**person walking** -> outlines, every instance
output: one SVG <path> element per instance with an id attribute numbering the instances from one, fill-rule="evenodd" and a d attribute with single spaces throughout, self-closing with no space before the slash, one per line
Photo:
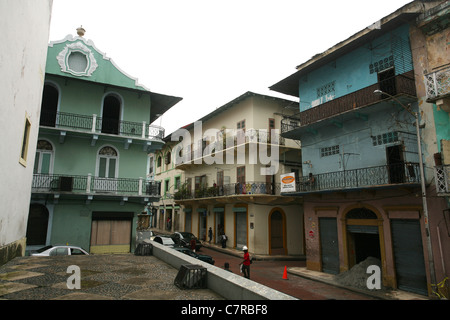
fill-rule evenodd
<path id="1" fill-rule="evenodd" d="M 248 254 L 248 249 L 245 245 L 243 248 L 244 254 L 244 260 L 242 263 L 242 272 L 244 275 L 244 277 L 250 279 L 250 266 L 251 262 L 249 252 Z"/>
<path id="2" fill-rule="evenodd" d="M 222 234 L 221 238 L 222 248 L 226 248 L 227 236 L 224 234 Z"/>
<path id="3" fill-rule="evenodd" d="M 209 240 L 209 244 L 211 244 L 211 242 L 213 234 L 212 228 L 210 227 L 208 232 Z"/>
<path id="4" fill-rule="evenodd" d="M 194 237 L 192 237 L 190 241 L 190 248 L 194 253 L 196 250 L 196 241 Z"/>

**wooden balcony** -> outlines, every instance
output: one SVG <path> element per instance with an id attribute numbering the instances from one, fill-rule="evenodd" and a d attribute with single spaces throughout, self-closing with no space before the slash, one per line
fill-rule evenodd
<path id="1" fill-rule="evenodd" d="M 379 96 L 374 94 L 374 90 L 381 90 L 394 96 L 399 97 L 405 97 L 410 100 L 416 99 L 416 93 L 413 70 L 404 74 L 398 75 L 346 95 L 327 102 L 297 114 L 296 116 L 286 117 L 282 120 L 281 127 L 281 132 L 284 137 L 291 138 L 294 130 L 328 119 L 331 119 L 336 116 L 358 110 L 378 103 L 383 100 L 390 99 L 386 96 Z"/>

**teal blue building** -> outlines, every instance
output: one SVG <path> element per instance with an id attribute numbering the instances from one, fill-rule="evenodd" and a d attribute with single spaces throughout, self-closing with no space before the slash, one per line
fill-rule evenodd
<path id="1" fill-rule="evenodd" d="M 130 252 L 134 250 L 137 215 L 144 211 L 146 203 L 160 200 L 160 186 L 158 182 L 147 181 L 147 154 L 163 147 L 164 129 L 152 124 L 154 120 L 181 100 L 177 97 L 151 92 L 117 67 L 112 60 L 94 46 L 93 42 L 84 38 L 82 33 L 75 37 L 67 36 L 64 40 L 49 43 L 42 104 L 27 232 L 27 250 L 50 244 L 71 244 L 81 246 L 92 253 Z"/>
<path id="2" fill-rule="evenodd" d="M 449 258 L 441 250 L 449 246 L 444 217 L 436 205 L 428 205 L 430 219 L 425 218 L 422 198 L 420 158 L 428 157 L 427 153 L 419 155 L 418 140 L 428 153 L 436 143 L 436 137 L 448 139 L 448 113 L 443 110 L 424 110 L 422 98 L 423 78 L 420 71 L 415 69 L 415 61 L 428 59 L 424 56 L 416 56 L 419 46 L 417 20 L 429 4 L 424 1 L 413 1 L 375 23 L 298 66 L 296 72 L 270 87 L 273 90 L 297 97 L 299 101 L 299 113 L 282 119 L 282 137 L 300 141 L 302 149 L 302 176 L 296 178 L 296 190 L 285 194 L 302 197 L 304 201 L 304 223 L 306 239 L 307 269 L 335 274 L 339 274 L 368 259 L 375 259 L 380 267 L 384 286 L 430 296 L 437 277 L 440 281 L 446 273 L 441 264 Z M 428 163 L 425 168 L 426 189 L 432 189 L 433 171 Z M 431 129 L 424 119 L 433 115 L 436 121 Z M 420 129 L 417 135 L 414 115 L 419 114 Z M 427 204 L 437 203 L 437 199 L 430 196 Z M 426 228 L 430 222 L 431 235 Z M 428 131 L 424 134 L 425 123 Z"/>

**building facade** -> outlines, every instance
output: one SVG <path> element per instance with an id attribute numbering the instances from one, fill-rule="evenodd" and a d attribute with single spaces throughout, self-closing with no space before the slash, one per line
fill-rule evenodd
<path id="1" fill-rule="evenodd" d="M 449 25 L 450 3 L 446 1 L 441 1 L 428 7 L 416 18 L 415 23 L 411 25 L 411 44 L 413 49 L 414 67 L 416 75 L 416 85 L 422 121 L 422 137 L 424 144 L 423 154 L 424 158 L 427 182 L 427 205 L 430 217 L 431 243 L 433 247 L 433 256 L 429 258 L 434 261 L 435 275 L 435 282 L 440 283 L 448 273 L 448 266 L 450 262 L 450 255 L 445 253 L 450 252 L 450 204 L 449 200 L 450 190 L 450 75 L 449 37 L 450 33 Z"/>
<path id="2" fill-rule="evenodd" d="M 68 36 L 60 41 L 51 42 L 48 47 L 47 63 L 34 167 L 31 203 L 27 231 L 28 249 L 49 244 L 71 244 L 81 246 L 92 253 L 133 252 L 138 217 L 148 202 L 160 200 L 160 185 L 146 179 L 147 154 L 163 147 L 164 129 L 151 124 L 159 114 L 163 113 L 178 102 L 179 98 L 151 92 L 117 67 L 112 60 L 96 48 L 92 41 L 84 38 L 84 29 L 77 28 L 78 36 Z"/>
<path id="3" fill-rule="evenodd" d="M 283 116 L 293 114 L 298 105 L 291 101 L 247 92 L 193 123 L 171 134 L 172 147 L 164 153 L 154 154 L 156 171 L 159 167 L 159 163 L 166 165 L 166 174 L 171 170 L 172 174 L 167 175 L 157 174 L 154 178 L 162 183 L 162 190 L 169 190 L 174 212 L 178 212 L 179 217 L 174 220 L 180 231 L 193 232 L 200 240 L 209 241 L 208 230 L 212 229 L 212 243 L 219 244 L 221 235 L 225 234 L 228 239 L 226 246 L 239 249 L 246 245 L 251 253 L 269 255 L 304 255 L 303 217 L 302 199 L 280 195 L 280 173 L 295 173 L 301 176 L 301 157 L 300 146 L 296 142 L 283 139 L 279 134 L 281 120 Z M 160 216 L 163 212 L 159 210 L 158 222 L 165 223 L 171 218 L 170 211 L 165 209 L 166 216 Z M 164 228 L 168 226 L 159 224 Z"/>
<path id="4" fill-rule="evenodd" d="M 179 204 L 175 203 L 174 194 L 180 190 L 182 182 L 185 182 L 184 171 L 177 168 L 175 164 L 174 147 L 179 143 L 171 140 L 172 135 L 170 134 L 164 138 L 165 144 L 162 149 L 150 154 L 148 158 L 148 174 L 147 176 L 150 181 L 155 181 L 161 185 L 161 197 L 158 202 L 153 203 L 152 207 L 148 208 L 148 212 L 151 216 L 150 227 L 158 229 L 167 233 L 171 233 L 177 231 L 183 231 L 184 224 L 182 221 L 181 208 Z"/>
<path id="5" fill-rule="evenodd" d="M 378 258 L 384 286 L 431 295 L 431 286 L 435 269 L 429 258 L 427 230 L 428 219 L 424 215 L 421 194 L 421 171 L 418 142 L 425 139 L 422 128 L 417 136 L 414 113 L 418 111 L 421 128 L 424 117 L 419 95 L 416 89 L 417 73 L 412 42 L 412 33 L 415 29 L 416 20 L 423 11 L 440 3 L 415 1 L 405 6 L 370 26 L 299 66 L 294 74 L 273 85 L 270 89 L 299 97 L 299 114 L 283 119 L 282 137 L 300 140 L 302 145 L 303 175 L 297 182 L 295 192 L 285 194 L 303 196 L 304 204 L 307 264 L 308 269 L 337 274 L 347 270 L 370 257 Z M 436 245 L 432 250 L 436 262 L 443 258 Z M 427 186 L 433 178 L 432 171 L 426 170 Z M 439 213 L 434 211 L 429 213 L 437 223 Z M 426 146 L 436 141 L 429 134 Z"/>
<path id="6" fill-rule="evenodd" d="M 2 28 L 2 48 L 0 52 L 1 69 L 0 92 L 2 103 L 0 107 L 2 114 L 0 121 L 4 143 L 4 151 L 0 156 L 0 174 L 1 178 L 0 191 L 3 208 L 0 213 L 0 265 L 14 258 L 25 254 L 26 242 L 26 229 L 33 173 L 33 164 L 39 125 L 39 115 L 50 25 L 52 5 L 52 0 L 40 1 L 22 1 L 6 0 L 0 2 L 0 24 Z"/>

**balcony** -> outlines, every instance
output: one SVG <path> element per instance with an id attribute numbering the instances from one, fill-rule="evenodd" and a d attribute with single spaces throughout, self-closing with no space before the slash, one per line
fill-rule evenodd
<path id="1" fill-rule="evenodd" d="M 89 200 L 98 197 L 106 198 L 104 197 L 137 198 L 148 202 L 150 198 L 160 198 L 161 183 L 154 181 L 146 181 L 142 178 L 137 179 L 123 178 L 102 178 L 89 175 L 85 176 L 81 175 L 59 174 L 34 174 L 32 182 L 32 193 L 45 195 L 52 194 L 56 195 L 87 196 Z"/>
<path id="2" fill-rule="evenodd" d="M 225 162 L 226 153 L 231 152 L 235 155 L 239 148 L 244 147 L 248 148 L 249 144 L 267 145 L 271 148 L 269 145 L 274 145 L 280 150 L 281 148 L 288 149 L 290 148 L 285 145 L 285 139 L 276 131 L 269 132 L 268 130 L 247 129 L 244 133 L 237 130 L 227 129 L 227 131 L 222 133 L 218 140 L 209 144 L 205 140 L 201 140 L 197 147 L 192 149 L 190 145 L 184 146 L 183 153 L 185 156 L 176 163 L 177 169 L 186 170 L 190 165 L 199 164 L 203 164 L 204 157 L 223 157 L 223 162 Z"/>
<path id="3" fill-rule="evenodd" d="M 413 71 L 392 77 L 349 94 L 335 99 L 322 104 L 302 112 L 293 117 L 286 117 L 282 120 L 281 127 L 281 132 L 284 137 L 289 138 L 296 138 L 294 132 L 295 130 L 318 122 L 323 120 L 332 118 L 339 115 L 348 113 L 378 103 L 388 97 L 375 95 L 373 91 L 383 89 L 381 90 L 395 96 L 400 97 L 404 97 L 409 100 L 416 99 L 416 93 Z M 363 115 L 355 112 L 355 116 L 365 117 Z"/>
<path id="4" fill-rule="evenodd" d="M 280 195 L 280 183 L 251 182 L 247 182 L 245 183 L 236 183 L 219 186 L 206 187 L 195 190 L 183 189 L 179 191 L 174 194 L 174 199 L 177 200 L 196 199 L 203 198 L 219 197 L 239 195 Z"/>
<path id="5" fill-rule="evenodd" d="M 200 204 L 220 204 L 233 203 L 241 201 L 250 202 L 254 201 L 261 204 L 276 204 L 301 203 L 302 199 L 298 197 L 282 196 L 280 193 L 281 187 L 280 183 L 258 182 L 251 182 L 240 183 L 232 183 L 219 186 L 206 187 L 200 188 L 196 190 L 183 187 L 172 196 L 177 203 L 185 205 Z"/>
<path id="6" fill-rule="evenodd" d="M 425 84 L 427 97 L 427 102 L 433 102 L 439 99 L 447 97 L 450 95 L 450 68 L 448 67 L 443 69 L 442 69 L 432 73 L 426 74 L 424 77 Z"/>
<path id="7" fill-rule="evenodd" d="M 437 192 L 438 196 L 450 196 L 450 165 L 442 165 L 440 166 L 436 166 L 434 169 L 436 185 Z"/>
<path id="8" fill-rule="evenodd" d="M 41 111 L 40 126 L 46 128 L 56 129 L 60 131 L 60 142 L 63 142 L 67 131 L 79 133 L 85 133 L 92 136 L 92 143 L 95 144 L 99 134 L 109 135 L 109 137 L 117 136 L 125 142 L 127 148 L 129 144 L 133 143 L 133 139 L 137 139 L 146 146 L 150 145 L 152 141 L 162 141 L 165 133 L 163 128 L 155 125 L 147 125 L 145 121 L 141 122 L 119 121 L 120 120 L 103 119 L 94 114 L 92 115 L 84 115 L 61 112 L 50 112 Z"/>
<path id="9" fill-rule="evenodd" d="M 300 177 L 299 181 L 296 181 L 296 191 L 292 193 L 300 194 L 315 193 L 356 189 L 377 188 L 404 185 L 420 186 L 420 177 L 419 164 L 415 163 L 399 163 L 401 164 L 386 165 L 357 169 L 319 174 L 310 177 L 306 176 Z M 291 193 L 283 193 L 283 195 L 288 195 Z"/>

